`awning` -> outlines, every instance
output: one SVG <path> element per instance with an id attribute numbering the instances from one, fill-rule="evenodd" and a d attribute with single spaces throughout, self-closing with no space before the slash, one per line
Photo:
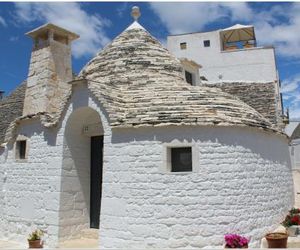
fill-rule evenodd
<path id="1" fill-rule="evenodd" d="M 236 25 L 229 27 L 220 31 L 221 36 L 223 40 L 223 42 L 235 42 L 242 41 L 255 40 L 255 36 L 254 27 L 253 25 L 246 25 L 236 24 Z"/>

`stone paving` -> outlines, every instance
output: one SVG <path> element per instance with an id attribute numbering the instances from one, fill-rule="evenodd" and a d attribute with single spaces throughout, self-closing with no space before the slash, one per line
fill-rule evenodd
<path id="1" fill-rule="evenodd" d="M 81 238 L 83 239 L 79 239 L 69 240 L 64 242 L 57 248 L 62 249 L 66 249 L 64 248 L 73 249 L 97 249 L 98 247 L 98 240 L 94 239 L 89 239 L 87 238 L 85 239 Z M 0 249 L 27 249 L 27 248 L 16 242 L 8 241 L 0 241 Z M 288 248 L 300 248 L 300 236 L 296 237 L 289 237 L 288 242 Z M 267 243 L 265 239 L 262 239 L 261 245 L 260 248 L 267 248 Z M 275 231 L 279 232 L 282 231 L 286 231 L 280 227 Z M 212 248 L 219 248 L 217 247 L 209 247 Z"/>
<path id="2" fill-rule="evenodd" d="M 92 239 L 74 239 L 76 240 L 71 240 L 63 242 L 58 248 L 60 249 L 64 248 L 81 249 L 97 249 L 98 247 L 98 240 Z M 28 248 L 27 245 L 23 245 L 19 243 L 10 241 L 0 241 L 0 249 L 26 249 Z"/>
<path id="3" fill-rule="evenodd" d="M 22 249 L 23 247 L 22 245 L 16 242 L 10 241 L 8 241 L 0 240 L 0 249 Z"/>

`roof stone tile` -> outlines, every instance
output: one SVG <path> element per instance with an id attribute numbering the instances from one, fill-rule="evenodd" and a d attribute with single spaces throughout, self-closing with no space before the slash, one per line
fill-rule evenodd
<path id="1" fill-rule="evenodd" d="M 110 117 L 111 126 L 116 127 L 149 126 L 180 125 L 208 125 L 231 126 L 248 126 L 267 129 L 276 130 L 271 123 L 259 113 L 241 100 L 216 88 L 197 86 L 189 86 L 183 78 L 181 62 L 173 56 L 154 38 L 145 29 L 134 28 L 125 31 L 115 39 L 112 43 L 99 53 L 84 67 L 79 76 L 86 79 L 89 87 L 106 108 Z"/>

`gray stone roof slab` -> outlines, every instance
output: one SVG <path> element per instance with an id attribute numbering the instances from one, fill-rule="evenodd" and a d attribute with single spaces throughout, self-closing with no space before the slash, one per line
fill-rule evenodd
<path id="1" fill-rule="evenodd" d="M 6 132 L 11 123 L 16 119 L 21 116 L 22 116 L 23 108 L 25 93 L 26 86 L 26 82 L 24 82 L 18 86 L 10 95 L 6 97 L 2 100 L 0 100 L 0 144 L 4 141 Z"/>
<path id="2" fill-rule="evenodd" d="M 87 80 L 89 88 L 102 103 L 107 110 L 110 117 L 110 123 L 112 127 L 162 126 L 171 125 L 206 125 L 233 126 L 246 126 L 276 130 L 271 123 L 257 111 L 239 99 L 216 88 L 197 86 L 191 86 L 184 80 L 180 61 L 173 56 L 154 38 L 146 30 L 139 28 L 132 28 L 126 30 L 98 54 L 84 67 L 79 76 Z"/>

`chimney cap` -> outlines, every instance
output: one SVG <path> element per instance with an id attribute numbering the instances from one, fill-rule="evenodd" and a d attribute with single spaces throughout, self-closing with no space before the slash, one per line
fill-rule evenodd
<path id="1" fill-rule="evenodd" d="M 59 35 L 66 36 L 68 37 L 70 41 L 72 41 L 78 39 L 79 37 L 80 36 L 76 34 L 63 28 L 58 26 L 51 23 L 47 23 L 33 30 L 26 33 L 27 36 L 29 36 L 34 39 L 38 37 L 43 34 L 44 34 L 50 30 L 54 31 L 54 33 Z"/>

